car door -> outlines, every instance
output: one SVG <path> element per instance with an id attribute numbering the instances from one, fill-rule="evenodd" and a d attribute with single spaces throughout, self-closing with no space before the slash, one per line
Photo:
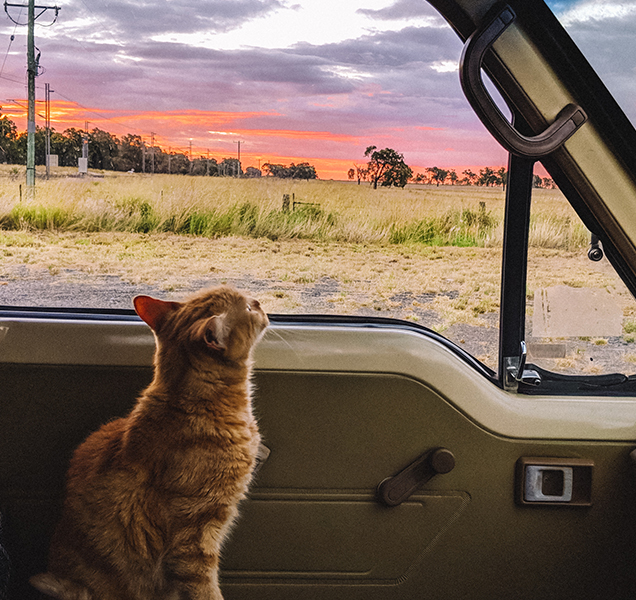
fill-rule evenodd
<path id="1" fill-rule="evenodd" d="M 636 447 L 636 398 L 627 377 L 608 387 L 596 378 L 557 376 L 525 361 L 525 286 L 530 168 L 536 158 L 511 153 L 503 276 L 500 367 L 496 373 L 434 331 L 406 322 L 371 318 L 272 315 L 272 326 L 256 352 L 255 403 L 266 452 L 222 558 L 222 587 L 225 598 L 415 599 L 426 598 L 632 598 L 636 592 L 636 475 L 631 453 Z M 26 580 L 45 566 L 48 539 L 59 512 L 64 474 L 72 450 L 99 424 L 127 412 L 152 375 L 153 335 L 131 312 L 19 309 L 4 307 L 0 324 L 0 506 L 13 565 L 12 598 L 36 597 Z M 588 121 L 540 158 L 594 231 L 629 286 L 633 286 L 632 224 L 621 220 L 634 208 L 629 186 L 621 191 L 620 212 L 577 162 L 581 136 L 614 159 L 622 177 L 633 183 L 633 171 L 615 156 L 616 143 L 597 133 L 594 106 L 577 97 Z M 512 2 L 519 27 L 508 41 L 501 32 L 501 53 L 486 66 L 516 112 L 516 123 L 528 138 L 542 132 L 545 118 L 511 65 L 541 63 L 536 54 L 545 30 L 528 45 L 525 16 L 533 10 Z M 464 39 L 478 29 L 490 7 L 486 2 L 435 2 Z M 537 30 L 540 19 L 534 14 L 529 24 Z M 543 15 L 544 4 L 530 3 Z"/>

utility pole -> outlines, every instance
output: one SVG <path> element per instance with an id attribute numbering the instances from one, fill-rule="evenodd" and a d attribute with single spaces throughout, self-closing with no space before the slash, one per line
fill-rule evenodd
<path id="1" fill-rule="evenodd" d="M 52 91 L 49 83 L 45 83 L 45 116 L 46 138 L 45 160 L 46 166 L 46 179 L 48 180 L 50 176 L 50 156 L 51 152 L 50 133 L 51 126 L 50 109 L 50 95 Z"/>
<path id="2" fill-rule="evenodd" d="M 154 140 L 155 132 L 150 132 L 151 138 L 151 174 L 154 174 L 155 170 L 155 157 Z"/>
<path id="3" fill-rule="evenodd" d="M 85 158 L 87 162 L 88 167 L 89 149 L 89 123 L 86 119 L 85 123 L 82 152 L 82 158 Z"/>
<path id="4" fill-rule="evenodd" d="M 235 175 L 236 176 L 240 176 L 241 170 L 240 150 L 241 144 L 242 143 L 241 141 L 237 141 L 238 149 L 238 162 L 237 171 Z"/>
<path id="5" fill-rule="evenodd" d="M 82 136 L 82 155 L 78 162 L 78 173 L 83 176 L 88 174 L 89 152 L 89 137 L 88 128 L 89 122 L 85 121 L 84 133 Z"/>
<path id="6" fill-rule="evenodd" d="M 34 29 L 35 21 L 48 10 L 55 10 L 54 23 L 58 16 L 60 8 L 56 6 L 45 6 L 35 5 L 35 0 L 28 0 L 28 5 L 10 3 L 5 0 L 4 7 L 8 17 L 17 25 L 23 25 L 9 15 L 9 7 L 28 9 L 27 26 L 27 67 L 28 81 L 27 85 L 28 95 L 27 134 L 27 150 L 26 183 L 28 191 L 33 192 L 35 184 L 35 134 L 36 130 L 35 123 L 35 79 L 39 66 L 39 55 L 35 57 Z M 36 9 L 39 11 L 36 16 Z"/>
<path id="7" fill-rule="evenodd" d="M 35 78 L 37 75 L 38 66 L 35 59 L 34 36 L 34 27 L 35 17 L 34 0 L 29 0 L 28 9 L 27 61 L 28 83 L 27 155 L 26 176 L 26 183 L 27 187 L 32 189 L 35 185 Z"/>

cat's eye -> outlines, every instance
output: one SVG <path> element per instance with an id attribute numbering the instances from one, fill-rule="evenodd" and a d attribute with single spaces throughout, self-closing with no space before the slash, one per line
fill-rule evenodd
<path id="1" fill-rule="evenodd" d="M 252 311 L 252 309 L 250 305 L 248 303 L 247 307 L 247 311 L 250 312 Z"/>

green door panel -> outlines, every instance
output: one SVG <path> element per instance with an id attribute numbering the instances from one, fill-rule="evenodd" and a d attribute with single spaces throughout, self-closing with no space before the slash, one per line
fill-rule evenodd
<path id="1" fill-rule="evenodd" d="M 459 515 L 469 502 L 469 495 L 457 493 L 417 495 L 395 512 L 380 506 L 370 494 L 317 494 L 297 492 L 287 497 L 257 493 L 243 509 L 239 526 L 228 545 L 223 566 L 224 575 L 228 581 L 240 579 L 270 583 L 275 580 L 280 584 L 303 581 L 397 584 L 417 561 L 419 556 L 428 551 L 443 532 Z"/>
<path id="2" fill-rule="evenodd" d="M 459 436 L 470 436 L 475 427 L 468 419 L 427 386 L 406 377 L 380 374 L 313 373 L 273 372 L 259 372 L 256 381 L 257 396 L 255 404 L 264 443 L 272 451 L 258 476 L 259 487 L 278 488 L 373 490 L 385 478 L 393 475 L 430 448 L 448 445 Z M 452 473 L 441 477 L 452 477 Z"/>
<path id="3" fill-rule="evenodd" d="M 277 371 L 340 373 L 393 373 L 424 382 L 480 426 L 499 435 L 524 439 L 556 439 L 619 440 L 629 442 L 636 439 L 636 397 L 522 396 L 503 391 L 468 364 L 450 348 L 432 337 L 407 327 L 322 326 L 284 325 L 272 325 L 255 350 L 256 367 L 262 371 Z M 0 364 L 104 367 L 113 371 L 114 367 L 151 367 L 154 339 L 151 330 L 141 321 L 77 321 L 61 319 L 2 319 L 0 323 Z"/>
<path id="4" fill-rule="evenodd" d="M 628 456 L 633 444 L 520 440 L 497 436 L 476 425 L 448 401 L 422 383 L 399 375 L 260 371 L 256 380 L 258 409 L 264 441 L 272 452 L 257 476 L 256 485 L 227 546 L 222 569 L 226 598 L 250 598 L 256 585 L 263 598 L 536 598 L 538 589 L 551 598 L 579 598 L 593 590 L 616 589 L 615 597 L 630 597 L 635 582 L 636 500 L 635 476 Z M 583 457 L 595 461 L 592 508 L 517 506 L 514 499 L 516 461 L 523 456 Z M 381 480 L 398 472 L 424 451 L 442 446 L 453 451 L 457 464 L 450 473 L 436 476 L 402 506 L 387 508 L 373 501 L 375 488 Z M 598 548 L 612 548 L 611 553 L 599 555 Z"/>

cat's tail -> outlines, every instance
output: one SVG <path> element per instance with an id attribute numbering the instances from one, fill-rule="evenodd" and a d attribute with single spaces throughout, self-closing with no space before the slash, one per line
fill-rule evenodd
<path id="1" fill-rule="evenodd" d="M 33 576 L 28 580 L 36 589 L 45 594 L 59 600 L 91 600 L 91 596 L 86 588 L 80 586 L 69 580 L 59 578 L 47 572 Z"/>

